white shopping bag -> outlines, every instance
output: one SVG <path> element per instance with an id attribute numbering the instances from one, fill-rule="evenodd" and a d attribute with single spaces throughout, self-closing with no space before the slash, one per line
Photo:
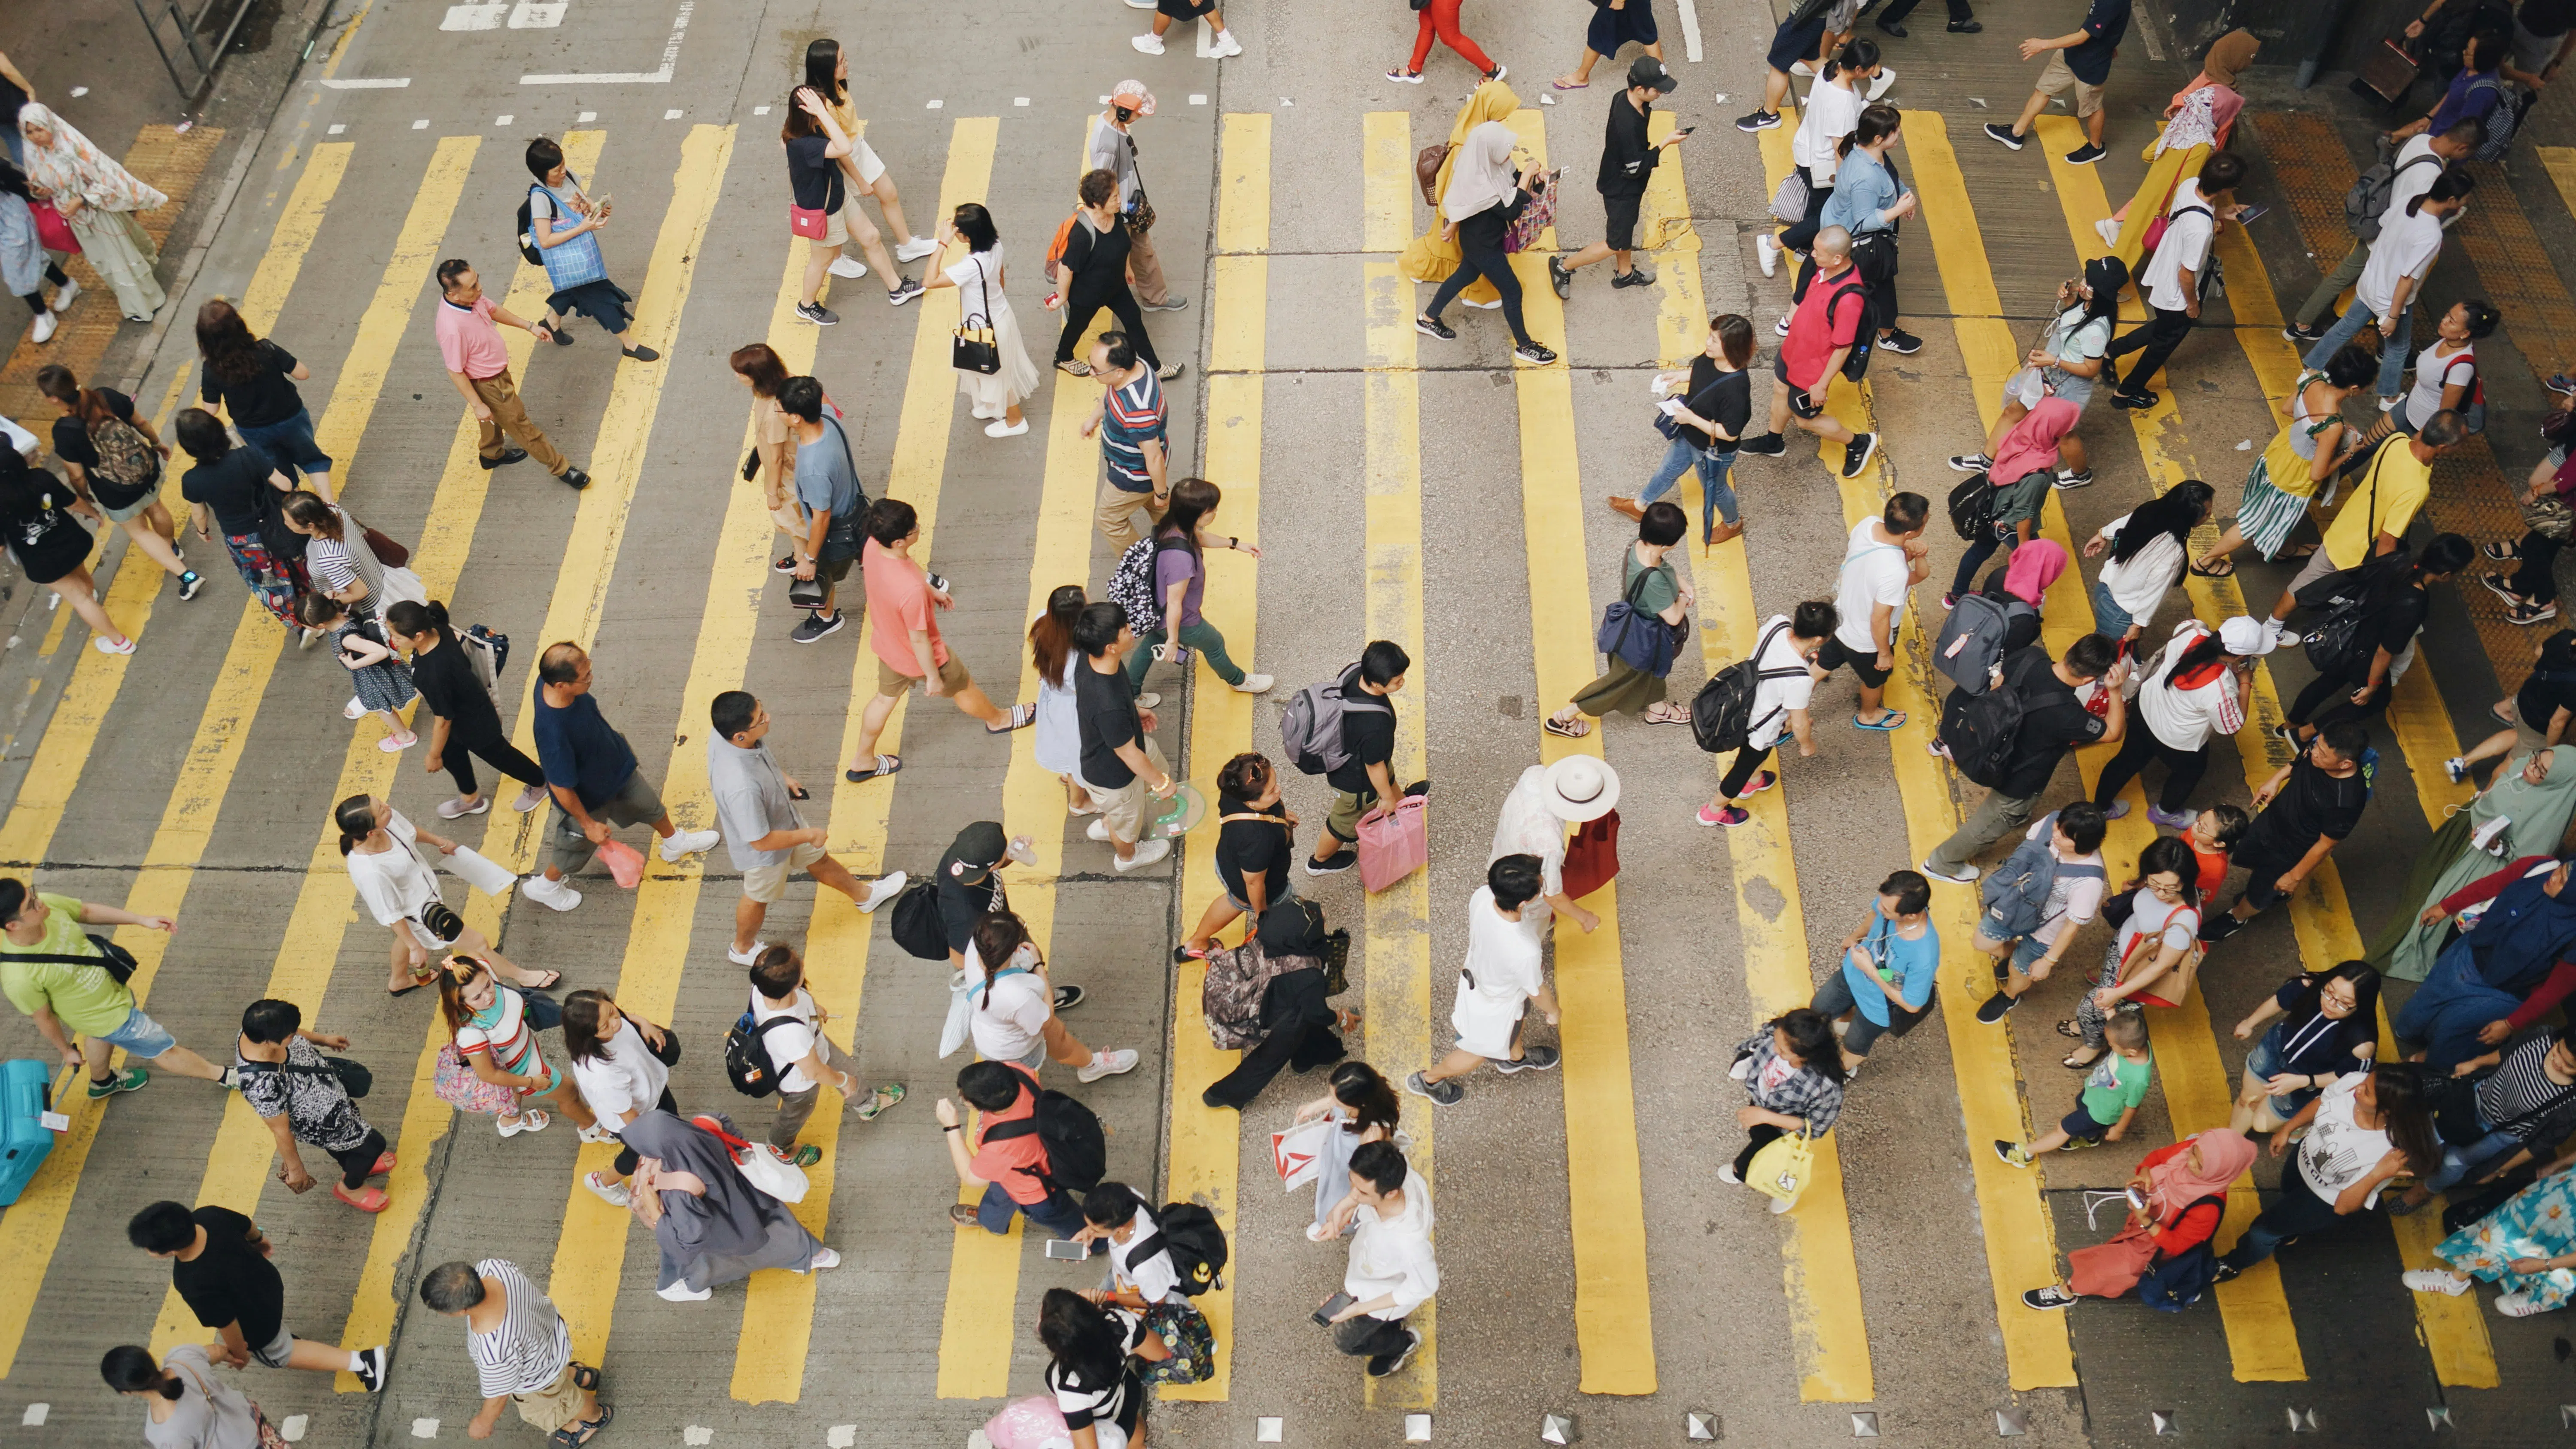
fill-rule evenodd
<path id="1" fill-rule="evenodd" d="M 960 970 L 953 973 L 950 984 L 951 998 L 940 1042 L 939 1056 L 943 1059 L 955 1053 L 968 1040 L 973 1006 L 967 971 Z"/>
<path id="2" fill-rule="evenodd" d="M 487 895 L 497 895 L 510 889 L 517 878 L 508 868 L 481 855 L 469 847 L 459 846 L 454 852 L 439 858 L 449 871 Z"/>
<path id="3" fill-rule="evenodd" d="M 1330 1118 L 1319 1118 L 1271 1134 L 1274 1163 L 1285 1191 L 1293 1191 L 1312 1184 L 1320 1178 L 1330 1132 L 1337 1130 L 1338 1124 Z"/>

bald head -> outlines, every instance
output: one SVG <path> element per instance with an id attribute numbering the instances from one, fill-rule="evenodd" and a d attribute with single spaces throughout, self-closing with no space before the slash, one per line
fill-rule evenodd
<path id="1" fill-rule="evenodd" d="M 1853 239 L 1847 229 L 1839 226 L 1825 227 L 1817 233 L 1812 244 L 1812 250 L 1819 266 L 1837 269 L 1850 260 Z"/>
<path id="2" fill-rule="evenodd" d="M 540 682 L 544 685 L 570 689 L 574 693 L 582 692 L 588 685 L 590 672 L 588 655 L 580 646 L 570 641 L 562 641 L 550 645 L 541 654 L 537 671 Z"/>

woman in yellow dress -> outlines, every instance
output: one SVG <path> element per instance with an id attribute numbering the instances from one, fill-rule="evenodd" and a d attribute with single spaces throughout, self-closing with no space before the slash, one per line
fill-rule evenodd
<path id="1" fill-rule="evenodd" d="M 2233 86 L 2239 72 L 2252 61 L 2260 40 L 2241 28 L 2214 41 L 2200 74 L 2168 106 L 2168 125 L 2141 155 L 2151 166 L 2134 197 L 2113 217 L 2096 226 L 2134 276 L 2143 264 L 2145 230 L 2152 220 L 2163 215 L 2180 180 L 2196 176 L 2211 150 L 2224 146 L 2245 100 Z"/>
<path id="2" fill-rule="evenodd" d="M 1516 94 L 1501 80 L 1488 80 L 1479 85 L 1462 107 L 1448 140 L 1449 154 L 1440 165 L 1434 195 L 1445 195 L 1462 145 L 1473 128 L 1490 121 L 1506 122 L 1519 107 Z M 1401 259 L 1402 272 L 1416 282 L 1434 283 L 1446 280 L 1462 261 L 1460 245 L 1453 239 L 1443 240 L 1444 223 L 1435 205 L 1429 227 L 1406 247 Z M 1459 295 L 1469 305 L 1489 309 L 1500 306 L 1500 295 L 1490 280 L 1480 277 Z"/>

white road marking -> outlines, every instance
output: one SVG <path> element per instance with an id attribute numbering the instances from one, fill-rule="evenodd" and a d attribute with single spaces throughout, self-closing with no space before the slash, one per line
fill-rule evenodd
<path id="1" fill-rule="evenodd" d="M 503 114 L 495 117 L 494 126 L 505 128 L 511 125 L 514 120 L 514 114 Z"/>
<path id="2" fill-rule="evenodd" d="M 1014 97 L 1014 105 L 1018 107 L 1027 107 L 1032 103 L 1029 97 Z"/>
<path id="3" fill-rule="evenodd" d="M 43 1426 L 48 1416 L 50 1404 L 42 1402 L 29 1403 L 22 1415 L 22 1426 L 31 1427 Z"/>
<path id="4" fill-rule="evenodd" d="M 413 122 L 411 129 L 416 130 L 424 130 L 429 127 L 430 121 L 425 118 L 417 119 Z"/>
<path id="5" fill-rule="evenodd" d="M 671 80 L 690 16 L 693 10 L 694 0 L 682 0 L 658 70 L 650 72 L 538 74 L 523 74 L 520 83 L 524 85 L 545 85 L 599 83 L 666 83 Z"/>
<path id="6" fill-rule="evenodd" d="M 771 107 L 767 105 L 761 105 L 754 108 L 752 114 L 756 117 L 762 117 L 767 115 L 770 111 Z"/>
<path id="7" fill-rule="evenodd" d="M 444 31 L 469 31 L 499 28 L 508 14 L 509 6 L 504 3 L 468 3 L 449 6 L 439 28 Z"/>
<path id="8" fill-rule="evenodd" d="M 327 134 L 336 136 L 344 133 L 347 129 L 345 123 L 334 123 L 328 127 Z"/>
<path id="9" fill-rule="evenodd" d="M 327 88 L 342 90 L 365 89 L 394 89 L 407 88 L 411 83 L 409 77 L 399 78 L 352 79 L 323 79 L 319 83 Z"/>
<path id="10" fill-rule="evenodd" d="M 827 1449 L 855 1449 L 857 1425 L 853 1424 L 833 1425 L 827 1432 Z"/>
<path id="11" fill-rule="evenodd" d="M 1686 60 L 1692 63 L 1701 63 L 1703 56 L 1700 30 L 1694 0 L 1676 0 L 1678 13 L 1684 34 Z"/>
<path id="12" fill-rule="evenodd" d="M 437 1434 L 440 1422 L 437 1418 L 415 1418 L 412 1422 L 412 1436 L 419 1439 L 434 1439 Z"/>
<path id="13" fill-rule="evenodd" d="M 280 1436 L 289 1443 L 300 1442 L 306 1434 L 310 1416 L 299 1414 L 286 1417 L 279 1425 Z"/>
<path id="14" fill-rule="evenodd" d="M 520 0 L 510 12 L 508 24 L 511 29 L 554 28 L 561 24 L 568 5 L 562 0 Z"/>
<path id="15" fill-rule="evenodd" d="M 680 119 L 684 113 L 681 109 L 667 109 L 662 117 L 665 121 Z"/>
<path id="16" fill-rule="evenodd" d="M 578 114 L 577 120 L 581 123 L 588 123 L 594 121 L 597 113 L 593 111 L 583 111 Z M 765 107 L 755 114 L 765 113 Z"/>
<path id="17" fill-rule="evenodd" d="M 926 109 L 930 109 L 935 110 L 943 108 L 944 103 L 942 99 L 936 98 L 926 101 Z"/>
<path id="18" fill-rule="evenodd" d="M 684 1428 L 684 1443 L 690 1446 L 704 1446 L 712 1443 L 713 1430 L 707 1427 L 692 1425 Z"/>

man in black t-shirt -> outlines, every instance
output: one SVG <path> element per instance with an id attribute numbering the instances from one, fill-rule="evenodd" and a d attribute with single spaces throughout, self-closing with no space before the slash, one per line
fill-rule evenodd
<path id="1" fill-rule="evenodd" d="M 1190 937 L 1175 950 L 1175 963 L 1203 958 L 1213 947 L 1216 934 L 1239 918 L 1248 916 L 1256 924 L 1267 907 L 1295 898 L 1290 871 L 1294 831 L 1299 821 L 1283 804 L 1277 771 L 1266 757 L 1254 751 L 1236 755 L 1218 772 L 1220 826 L 1213 858 L 1224 892 L 1207 907 Z"/>
<path id="2" fill-rule="evenodd" d="M 2252 798 L 2259 812 L 2234 852 L 2233 863 L 2247 868 L 2250 874 L 2241 897 L 2228 914 L 2209 916 L 2200 939 L 2213 943 L 2231 936 L 2256 914 L 2290 895 L 2357 825 L 2371 795 L 2373 780 L 2366 725 L 2349 719 L 2324 727 L 2299 757 L 2273 774 Z"/>
<path id="3" fill-rule="evenodd" d="M 1624 91 L 1612 97 L 1606 114 L 1604 151 L 1595 183 L 1605 206 L 1606 236 L 1567 257 L 1550 256 L 1548 265 L 1551 282 L 1561 299 L 1569 296 L 1573 272 L 1603 259 L 1614 259 L 1613 287 L 1647 286 L 1654 278 L 1633 268 L 1634 236 L 1643 197 L 1664 147 L 1678 145 L 1690 128 L 1677 129 L 1658 142 L 1648 140 L 1653 99 L 1674 90 L 1678 83 L 1660 59 L 1645 54 L 1633 61 Z"/>
<path id="4" fill-rule="evenodd" d="M 370 1393 L 382 1388 L 389 1350 L 382 1345 L 358 1352 L 293 1337 L 283 1324 L 284 1281 L 268 1257 L 273 1248 L 251 1219 L 226 1207 L 206 1206 L 192 1210 L 178 1202 L 162 1201 L 149 1204 L 129 1221 L 129 1241 L 154 1256 L 172 1261 L 173 1286 L 203 1326 L 219 1331 L 218 1360 L 239 1368 L 255 1358 L 267 1367 L 353 1373 Z"/>
<path id="5" fill-rule="evenodd" d="M 979 821 L 962 828 L 932 874 L 932 883 L 952 966 L 964 970 L 964 955 L 977 922 L 986 914 L 1011 909 L 999 871 L 1024 855 L 1015 853 L 999 822 Z M 1058 985 L 1053 990 L 1054 1007 L 1061 1012 L 1079 1004 L 1085 995 L 1082 986 Z"/>
<path id="6" fill-rule="evenodd" d="M 1080 744 L 1080 777 L 1102 809 L 1088 830 L 1089 838 L 1113 846 L 1115 869 L 1122 873 L 1157 863 L 1171 852 L 1169 838 L 1143 839 L 1148 822 L 1146 800 L 1168 801 L 1178 786 L 1152 733 L 1158 722 L 1152 710 L 1139 710 L 1123 659 L 1137 644 L 1123 605 L 1102 601 L 1087 606 L 1074 625 L 1073 637 L 1086 658 L 1070 671 L 1074 680 Z"/>
<path id="7" fill-rule="evenodd" d="M 1391 696 L 1402 688 L 1411 662 L 1405 650 L 1393 641 L 1378 640 L 1368 644 L 1357 666 L 1341 678 L 1344 700 L 1341 727 L 1347 762 L 1324 777 L 1336 793 L 1316 853 L 1308 858 L 1305 869 L 1312 876 L 1347 870 L 1357 863 L 1356 853 L 1344 856 L 1343 846 L 1356 843 L 1359 819 L 1383 800 L 1396 799 L 1400 793 L 1391 776 L 1391 762 L 1395 739 L 1395 714 Z"/>
<path id="8" fill-rule="evenodd" d="M 1973 884 L 1980 874 L 1970 859 L 1997 841 L 2018 833 L 2027 825 L 2036 802 L 2066 754 L 2077 745 L 2118 743 L 2125 734 L 2126 702 L 2119 686 L 2129 665 L 2119 658 L 2118 643 L 2105 635 L 2091 633 L 2072 644 L 2062 660 L 2051 662 L 2043 648 L 2033 645 L 2004 658 L 2004 686 L 2020 698 L 2024 713 L 2014 741 L 2013 759 L 2002 780 L 1954 834 L 1937 846 L 1920 867 L 1929 877 L 1955 884 Z M 2096 680 L 2102 681 L 2109 706 L 2105 716 L 2091 715 L 2076 690 Z"/>

